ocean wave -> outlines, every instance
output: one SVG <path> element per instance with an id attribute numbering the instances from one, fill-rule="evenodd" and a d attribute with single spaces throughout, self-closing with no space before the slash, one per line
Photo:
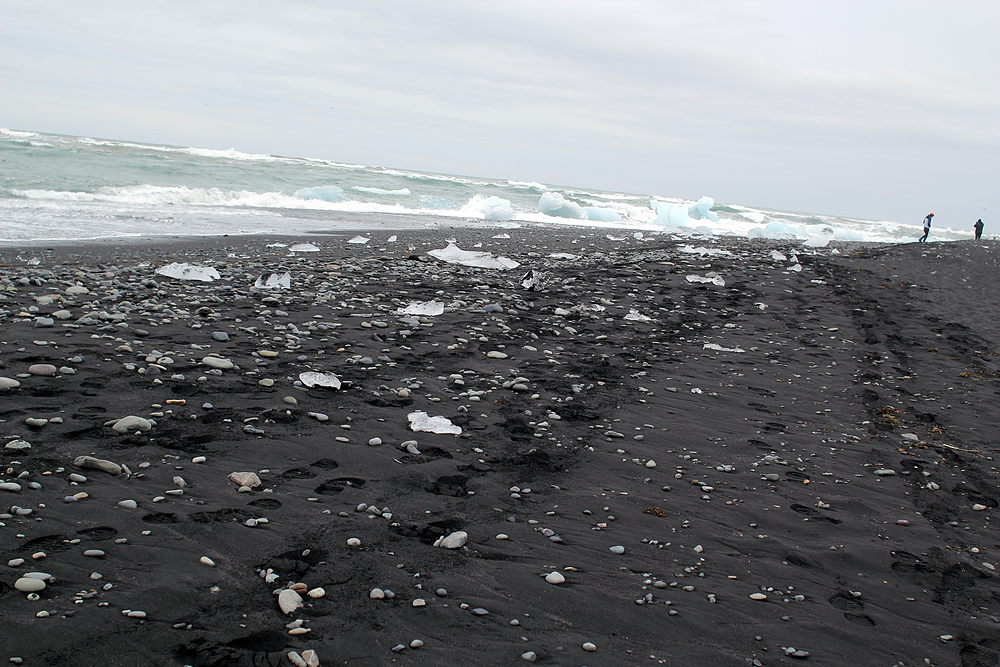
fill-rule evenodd
<path id="1" fill-rule="evenodd" d="M 375 187 L 357 186 L 351 186 L 351 190 L 373 194 L 377 194 L 399 196 L 407 196 L 411 194 L 411 192 L 408 188 L 404 188 L 395 190 L 387 190 Z"/>

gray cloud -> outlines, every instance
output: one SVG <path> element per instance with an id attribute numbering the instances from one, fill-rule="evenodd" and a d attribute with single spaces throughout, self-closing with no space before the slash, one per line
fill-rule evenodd
<path id="1" fill-rule="evenodd" d="M 345 161 L 691 197 L 709 194 L 722 201 L 912 222 L 933 207 L 944 225 L 1000 208 L 991 185 L 1000 154 L 998 70 L 1000 7 L 992 3 L 725 1 L 699 3 L 540 1 L 474 2 L 447 0 L 414 2 L 7 2 L 0 30 L 1 124 L 15 128 L 325 158 Z"/>

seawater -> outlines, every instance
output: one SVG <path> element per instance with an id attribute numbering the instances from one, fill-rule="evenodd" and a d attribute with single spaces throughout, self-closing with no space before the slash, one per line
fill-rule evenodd
<path id="1" fill-rule="evenodd" d="M 337 162 L 329 159 L 289 157 L 19 131 L 0 128 L 0 240 L 5 243 L 133 237 L 276 233 L 291 234 L 325 231 L 480 225 L 513 227 L 540 224 L 594 227 L 694 235 L 761 236 L 776 238 L 823 238 L 892 242 L 913 241 L 921 233 L 918 225 L 762 209 L 734 204 L 716 204 L 712 209 L 720 221 L 688 220 L 687 226 L 665 228 L 657 223 L 651 201 L 690 205 L 695 202 L 659 194 L 622 193 L 518 181 L 438 174 Z M 581 206 L 609 209 L 619 215 L 619 222 L 565 219 L 538 212 L 539 198 L 549 191 Z M 499 222 L 485 219 L 496 197 L 509 203 L 512 220 Z M 303 197 L 310 187 L 343 194 L 342 202 Z M 934 228 L 937 241 L 971 238 L 967 232 Z"/>

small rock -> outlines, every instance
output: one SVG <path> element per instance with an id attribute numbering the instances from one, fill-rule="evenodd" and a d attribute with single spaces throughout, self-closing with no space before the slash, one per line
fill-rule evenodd
<path id="1" fill-rule="evenodd" d="M 590 652 L 594 652 L 597 648 L 596 645 L 590 642 L 587 642 L 582 645 L 583 650 Z"/>
<path id="2" fill-rule="evenodd" d="M 278 604 L 281 611 L 286 615 L 304 606 L 304 602 L 301 597 L 296 591 L 288 589 L 283 589 L 278 596 Z"/>
<path id="3" fill-rule="evenodd" d="M 27 577 L 23 577 L 16 580 L 14 587 L 16 590 L 27 593 L 38 592 L 45 589 L 46 585 L 45 581 L 35 578 Z"/>
<path id="4" fill-rule="evenodd" d="M 126 509 L 136 509 L 138 506 L 135 500 L 128 499 L 128 500 L 119 501 L 118 505 Z"/>
<path id="5" fill-rule="evenodd" d="M 122 470 L 120 466 L 110 461 L 87 456 L 81 456 L 74 459 L 74 465 L 78 467 L 94 469 L 100 470 L 116 476 L 121 474 Z"/>
<path id="6" fill-rule="evenodd" d="M 619 555 L 624 553 L 626 549 L 622 546 L 613 546 L 608 549 L 613 553 Z"/>
<path id="7" fill-rule="evenodd" d="M 229 475 L 229 479 L 241 487 L 255 488 L 261 486 L 261 481 L 255 472 L 234 472 Z"/>
<path id="8" fill-rule="evenodd" d="M 466 544 L 468 539 L 468 534 L 464 531 L 456 531 L 441 539 L 437 545 L 446 549 L 456 549 L 460 548 Z"/>
<path id="9" fill-rule="evenodd" d="M 199 559 L 201 563 L 210 567 L 215 567 L 216 563 L 210 558 L 206 556 L 204 556 Z"/>
<path id="10" fill-rule="evenodd" d="M 559 572 L 554 571 L 547 574 L 544 578 L 548 583 L 556 585 L 564 583 L 566 580 L 564 576 Z"/>

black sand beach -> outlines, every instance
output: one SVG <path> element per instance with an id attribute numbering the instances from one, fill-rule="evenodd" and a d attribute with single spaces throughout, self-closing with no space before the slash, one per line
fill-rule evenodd
<path id="1" fill-rule="evenodd" d="M 0 431 L 4 445 L 0 492 L 0 657 L 28 665 L 284 665 L 317 657 L 321 665 L 713 665 L 997 665 L 1000 661 L 1000 535 L 992 521 L 1000 496 L 995 468 L 1000 295 L 997 243 L 855 244 L 812 250 L 786 243 L 720 239 L 697 242 L 589 229 L 472 229 L 376 232 L 367 244 L 347 243 L 354 234 L 0 249 L 0 375 L 19 385 L 0 390 Z M 452 236 L 463 250 L 484 250 L 522 263 L 512 270 L 474 268 L 431 258 Z M 208 284 L 154 274 L 169 262 L 189 262 L 217 269 L 222 278 Z M 446 417 L 461 434 L 412 431 L 408 414 Z M 52 575 L 36 601 L 14 585 L 31 571 Z M 292 289 L 253 289 L 258 275 L 287 270 Z M 341 389 L 302 386 L 300 373 L 336 373 Z M 441 315 L 400 315 L 410 303 L 443 302 Z M 120 475 L 78 465 L 85 456 L 114 463 Z M 240 490 L 233 472 L 255 472 L 260 485 Z M 528 270 L 543 272 L 540 290 L 521 286 Z M 322 249 L 290 255 L 287 246 L 306 241 Z M 141 417 L 122 434 L 110 426 L 126 416 Z M 203 360 L 214 355 L 235 365 L 214 370 Z M 434 545 L 444 535 L 460 542 L 454 550 Z"/>

